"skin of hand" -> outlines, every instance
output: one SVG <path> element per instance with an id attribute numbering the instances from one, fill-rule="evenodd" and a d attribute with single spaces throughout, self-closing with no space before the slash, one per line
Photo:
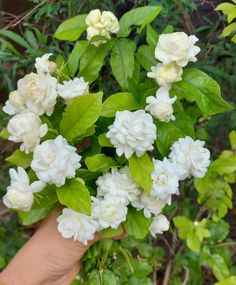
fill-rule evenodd
<path id="1" fill-rule="evenodd" d="M 64 239 L 57 230 L 57 224 L 56 219 L 60 214 L 60 210 L 57 209 L 44 221 L 36 232 L 24 246 L 20 250 L 15 256 L 7 267 L 0 275 L 0 284 L 7 285 L 70 285 L 80 270 L 80 259 L 88 249 L 93 244 L 100 239 L 99 234 L 95 235 L 94 239 L 86 246 L 82 243 L 73 241 L 73 239 Z M 123 236 L 118 237 L 122 238 Z"/>

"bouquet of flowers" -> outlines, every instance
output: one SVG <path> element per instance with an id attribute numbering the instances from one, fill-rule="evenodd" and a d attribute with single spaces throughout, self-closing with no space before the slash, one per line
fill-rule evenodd
<path id="1" fill-rule="evenodd" d="M 3 110 L 11 116 L 6 129 L 1 134 L 16 143 L 20 143 L 19 148 L 6 160 L 18 166 L 10 169 L 10 184 L 3 199 L 4 204 L 9 208 L 17 210 L 24 226 L 45 218 L 59 204 L 64 207 L 58 219 L 58 230 L 64 238 L 73 238 L 75 242 L 87 243 L 92 240 L 96 232 L 105 237 L 112 237 L 125 232 L 137 239 L 144 239 L 149 231 L 153 238 L 169 229 L 170 222 L 163 212 L 164 208 L 172 203 L 173 196 L 178 195 L 180 182 L 191 177 L 198 178 L 204 177 L 210 162 L 210 153 L 195 130 L 195 126 L 201 118 L 231 109 L 230 105 L 221 97 L 218 84 L 206 74 L 195 68 L 187 68 L 188 63 L 196 62 L 200 48 L 196 45 L 197 37 L 183 32 L 174 32 L 169 26 L 159 36 L 150 24 L 160 12 L 160 7 L 146 6 L 129 11 L 121 17 L 120 21 L 109 11 L 92 10 L 88 15 L 80 15 L 66 21 L 59 26 L 54 37 L 63 41 L 77 41 L 67 59 L 63 55 L 45 54 L 35 59 L 35 72 L 26 75 L 17 82 L 17 89 L 11 92 Z M 116 92 L 111 95 L 105 85 L 111 86 Z M 87 39 L 78 40 L 86 30 Z"/>

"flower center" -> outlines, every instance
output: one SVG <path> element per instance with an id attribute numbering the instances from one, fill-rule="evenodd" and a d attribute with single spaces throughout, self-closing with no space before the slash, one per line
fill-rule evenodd
<path id="1" fill-rule="evenodd" d="M 166 175 L 164 174 L 160 174 L 156 179 L 156 183 L 160 186 L 166 185 L 168 181 L 168 179 Z"/>

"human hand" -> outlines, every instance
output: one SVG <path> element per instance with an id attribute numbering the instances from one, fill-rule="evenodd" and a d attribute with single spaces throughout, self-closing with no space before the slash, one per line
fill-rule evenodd
<path id="1" fill-rule="evenodd" d="M 89 242 L 87 246 L 80 242 L 74 242 L 73 239 L 64 239 L 57 230 L 57 224 L 56 219 L 60 214 L 60 210 L 57 209 L 44 221 L 34 235 L 16 255 L 5 270 L 0 275 L 0 280 L 5 285 L 55 285 L 70 285 L 78 273 L 80 268 L 80 259 L 92 244 L 101 239 L 97 233 L 93 240 Z"/>

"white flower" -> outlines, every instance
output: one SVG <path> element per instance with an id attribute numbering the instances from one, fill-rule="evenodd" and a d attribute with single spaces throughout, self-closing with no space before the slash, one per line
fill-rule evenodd
<path id="1" fill-rule="evenodd" d="M 172 106 L 175 102 L 177 98 L 176 96 L 172 98 L 169 97 L 169 91 L 170 87 L 166 86 L 165 87 L 161 87 L 157 90 L 155 98 L 154 96 L 150 96 L 146 98 L 146 103 L 148 104 L 145 109 L 146 111 L 150 112 L 152 116 L 158 119 L 162 122 L 168 122 L 171 120 L 175 120 L 175 118 L 173 114 L 174 111 Z"/>
<path id="2" fill-rule="evenodd" d="M 42 73 L 43 74 L 47 74 L 47 73 L 51 74 L 55 72 L 57 67 L 55 63 L 51 61 L 49 61 L 49 57 L 52 56 L 52 53 L 47 53 L 49 54 L 45 54 L 41 57 L 36 58 L 35 63 L 35 67 L 37 71 L 38 74 Z"/>
<path id="3" fill-rule="evenodd" d="M 21 111 L 25 109 L 25 99 L 22 95 L 21 96 L 17 90 L 10 92 L 9 96 L 9 100 L 7 100 L 4 107 L 3 106 L 3 111 L 8 114 L 10 115 L 14 115 Z"/>
<path id="4" fill-rule="evenodd" d="M 138 157 L 143 155 L 147 151 L 153 150 L 153 144 L 156 138 L 156 127 L 153 121 L 152 117 L 143 110 L 138 110 L 134 112 L 126 111 L 117 112 L 114 123 L 109 126 L 109 130 L 106 135 L 110 140 L 112 144 L 116 147 L 116 152 L 119 157 L 124 154 L 127 159 L 131 157 L 135 152 Z"/>
<path id="5" fill-rule="evenodd" d="M 10 176 L 11 180 L 10 182 L 10 186 L 7 187 L 7 192 L 4 196 L 3 199 L 3 203 L 4 203 L 6 207 L 14 209 L 26 211 L 30 211 L 31 208 L 34 200 L 34 195 L 32 194 L 41 191 L 45 187 L 45 183 L 44 183 L 40 181 L 36 181 L 31 184 L 30 183 L 29 178 L 26 172 L 23 168 L 19 167 L 18 167 L 17 171 L 11 168 L 9 171 Z"/>
<path id="6" fill-rule="evenodd" d="M 166 204 L 166 201 L 161 200 L 156 197 L 148 196 L 144 193 L 146 192 L 142 192 L 140 196 L 139 196 L 137 200 L 133 200 L 131 203 L 133 207 L 137 208 L 137 210 L 144 210 L 144 215 L 145 217 L 150 218 L 152 214 L 156 215 L 160 213 Z"/>
<path id="7" fill-rule="evenodd" d="M 88 82 L 85 81 L 83 77 L 79 78 L 76 78 L 72 80 L 64 81 L 63 80 L 63 84 L 58 84 L 57 87 L 58 93 L 62 98 L 67 99 L 72 99 L 87 93 L 89 93 L 89 86 Z"/>
<path id="8" fill-rule="evenodd" d="M 47 124 L 42 124 L 40 118 L 34 113 L 29 110 L 25 110 L 11 118 L 7 126 L 8 133 L 10 134 L 9 139 L 9 140 L 13 141 L 17 143 L 22 142 L 22 143 L 20 147 L 21 151 L 25 151 L 25 153 L 33 152 L 35 148 L 40 142 L 40 138 L 44 136 L 47 132 L 48 131 Z"/>
<path id="9" fill-rule="evenodd" d="M 195 35 L 188 36 L 185 32 L 176 32 L 172 33 L 160 35 L 155 51 L 155 57 L 163 63 L 168 64 L 175 61 L 178 65 L 183 67 L 187 65 L 189 61 L 196 62 L 197 60 L 195 56 L 200 52 L 200 48 L 194 44 L 199 40 Z"/>
<path id="10" fill-rule="evenodd" d="M 127 211 L 128 211 L 127 207 L 124 205 L 116 202 L 116 200 L 112 199 L 101 199 L 93 197 L 92 198 L 93 202 L 92 203 L 92 217 L 98 222 L 99 226 L 99 230 L 101 230 L 110 227 L 114 229 L 118 228 L 119 225 L 126 220 Z"/>
<path id="11" fill-rule="evenodd" d="M 87 39 L 89 40 L 93 37 L 98 35 L 103 36 L 107 38 L 110 38 L 110 34 L 113 33 L 117 33 L 119 30 L 119 23 L 117 19 L 113 13 L 109 11 L 105 11 L 101 12 L 98 8 L 94 10 L 90 11 L 86 19 L 87 31 Z M 105 41 L 96 41 L 98 42 L 93 42 L 93 44 L 98 45 Z"/>
<path id="12" fill-rule="evenodd" d="M 64 208 L 61 215 L 57 218 L 58 225 L 57 228 L 58 230 L 64 238 L 71 238 L 73 237 L 75 241 L 79 241 L 87 245 L 88 241 L 92 240 L 94 237 L 94 235 L 97 230 L 97 222 L 92 219 L 91 217 L 74 211 L 68 208 Z"/>
<path id="13" fill-rule="evenodd" d="M 75 177 L 75 170 L 81 166 L 79 162 L 81 160 L 81 156 L 76 153 L 76 148 L 69 145 L 66 140 L 62 136 L 58 136 L 55 140 L 48 140 L 44 142 L 36 147 L 33 155 L 33 159 L 31 163 L 31 168 L 35 171 L 38 178 L 45 183 L 54 184 L 57 186 L 61 186 L 65 184 L 66 178 L 70 178 Z"/>
<path id="14" fill-rule="evenodd" d="M 147 75 L 150 79 L 151 78 L 155 79 L 159 86 L 168 86 L 174 83 L 182 80 L 183 69 L 174 62 L 172 62 L 168 64 L 163 64 L 159 63 L 158 65 L 154 66 L 151 67 L 151 72 L 148 72 Z"/>
<path id="15" fill-rule="evenodd" d="M 198 140 L 194 141 L 192 138 L 188 136 L 184 138 L 181 138 L 173 144 L 171 148 L 171 152 L 169 156 L 171 160 L 177 165 L 177 167 L 183 171 L 182 175 L 180 175 L 180 179 L 182 180 L 192 175 L 193 177 L 200 178 L 204 177 L 205 174 L 210 163 L 210 153 L 208 149 L 204 148 L 205 142 Z"/>
<path id="16" fill-rule="evenodd" d="M 165 216 L 161 214 L 155 217 L 154 218 L 151 225 L 149 229 L 152 236 L 155 238 L 157 234 L 161 234 L 169 229 L 170 223 L 166 217 L 166 216 Z"/>
<path id="17" fill-rule="evenodd" d="M 178 194 L 179 192 L 179 188 L 178 190 L 179 185 L 178 180 L 179 182 L 179 173 L 177 169 L 178 166 L 166 158 L 165 157 L 163 161 L 157 160 L 153 160 L 155 169 L 151 176 L 152 178 L 153 184 L 153 188 L 151 194 L 153 197 L 157 197 L 162 200 L 166 201 L 169 205 L 171 202 L 171 195 L 174 194 Z"/>
<path id="18" fill-rule="evenodd" d="M 120 169 L 114 168 L 111 169 L 111 172 L 108 172 L 99 177 L 96 182 L 97 186 L 97 195 L 100 196 L 108 197 L 112 199 L 119 199 L 120 203 L 127 205 L 130 201 L 136 200 L 140 193 L 140 189 L 138 185 L 134 182 L 131 176 L 130 171 L 128 166 L 124 166 L 126 167 Z"/>
<path id="19" fill-rule="evenodd" d="M 87 26 L 91 26 L 98 29 L 104 28 L 102 24 L 101 23 L 101 15 L 102 15 L 100 10 L 99 9 L 95 9 L 90 11 L 86 18 L 86 24 Z"/>
<path id="20" fill-rule="evenodd" d="M 111 33 L 118 33 L 119 29 L 119 24 L 118 20 L 112 12 L 108 11 L 103 11 L 101 17 L 101 22 L 104 28 Z"/>
<path id="21" fill-rule="evenodd" d="M 57 91 L 56 93 L 57 80 L 49 74 L 42 74 L 30 73 L 23 78 L 18 81 L 17 86 L 17 90 L 22 97 L 24 98 L 26 107 L 40 116 L 45 113 L 50 116 L 54 109 L 56 103 Z"/>

